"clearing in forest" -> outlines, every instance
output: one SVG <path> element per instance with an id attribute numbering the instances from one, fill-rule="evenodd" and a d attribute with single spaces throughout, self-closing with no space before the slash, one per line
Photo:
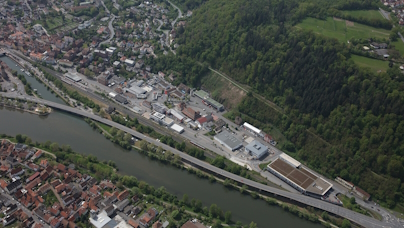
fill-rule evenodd
<path id="1" fill-rule="evenodd" d="M 379 72 L 379 71 L 383 72 L 387 71 L 389 62 L 387 61 L 379 60 L 365 57 L 356 55 L 351 55 L 351 59 L 359 66 L 362 67 L 369 68 L 374 71 Z"/>
<path id="2" fill-rule="evenodd" d="M 329 16 L 326 20 L 322 20 L 313 18 L 306 18 L 300 23 L 295 27 L 307 30 L 311 30 L 317 34 L 321 34 L 325 36 L 335 38 L 342 42 L 346 42 L 352 39 L 357 38 L 361 38 L 366 39 L 370 38 L 387 39 L 389 38 L 390 31 L 389 30 L 377 28 L 365 25 L 359 23 L 347 21 L 339 19 L 335 19 Z"/>

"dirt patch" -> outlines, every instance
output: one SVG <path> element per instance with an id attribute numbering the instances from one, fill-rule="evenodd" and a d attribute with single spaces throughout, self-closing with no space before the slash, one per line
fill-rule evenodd
<path id="1" fill-rule="evenodd" d="M 345 23 L 346 21 L 346 26 L 349 27 L 347 26 L 352 27 L 354 26 L 354 22 L 346 20 Z"/>
<path id="2" fill-rule="evenodd" d="M 237 106 L 242 100 L 246 96 L 246 92 L 237 87 L 227 80 L 214 73 L 211 73 L 203 79 L 202 84 L 202 88 L 210 92 L 212 96 L 212 98 L 223 104 L 227 110 L 229 110 Z"/>
<path id="3" fill-rule="evenodd" d="M 338 21 L 342 21 L 344 20 L 336 17 L 333 17 L 333 20 Z"/>

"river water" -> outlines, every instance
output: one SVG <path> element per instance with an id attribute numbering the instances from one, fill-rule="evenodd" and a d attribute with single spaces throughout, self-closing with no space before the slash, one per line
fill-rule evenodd
<path id="1" fill-rule="evenodd" d="M 321 225 L 309 222 L 282 210 L 280 207 L 267 205 L 263 200 L 256 200 L 249 196 L 243 195 L 236 191 L 226 189 L 222 184 L 212 183 L 205 179 L 201 179 L 187 172 L 151 159 L 135 151 L 126 151 L 108 140 L 94 130 L 82 119 L 73 115 L 57 111 L 52 112 L 49 116 L 42 117 L 24 112 L 0 108 L 0 133 L 4 133 L 9 135 L 24 134 L 28 136 L 34 141 L 42 142 L 49 141 L 56 142 L 60 145 L 67 144 L 71 146 L 74 151 L 84 154 L 91 154 L 97 156 L 99 160 L 111 160 L 115 162 L 121 173 L 136 176 L 139 180 L 143 180 L 157 188 L 163 186 L 170 192 L 180 197 L 185 193 L 191 198 L 200 199 L 205 207 L 215 203 L 224 211 L 231 211 L 233 220 L 245 223 L 256 222 L 259 227 L 299 227 L 303 228 L 314 227 L 321 227 Z M 43 98 L 61 103 L 64 102 L 52 94 L 41 84 L 33 78 L 26 76 L 33 88 L 36 88 Z M 1 59 L 14 69 L 19 69 L 7 57 Z"/>

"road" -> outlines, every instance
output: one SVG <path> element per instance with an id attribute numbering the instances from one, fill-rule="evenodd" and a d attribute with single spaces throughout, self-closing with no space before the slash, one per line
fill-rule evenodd
<path id="1" fill-rule="evenodd" d="M 380 8 L 379 7 L 379 11 L 385 19 L 390 20 L 391 20 L 389 16 L 390 13 Z M 402 41 L 403 42 L 404 42 L 404 38 L 402 34 L 399 32 L 398 33 L 398 34 L 400 38 Z M 394 23 L 393 26 L 394 27 L 395 27 Z"/>
<path id="2" fill-rule="evenodd" d="M 18 202 L 10 195 L 2 190 L 2 191 L 1 195 L 5 196 L 7 198 L 14 204 L 16 204 L 19 209 L 22 209 L 23 212 L 27 214 L 28 217 L 32 217 L 36 223 L 41 223 L 42 220 L 35 215 L 32 211 L 28 209 L 24 206 L 22 205 Z M 42 223 L 43 226 L 47 228 L 50 227 L 50 226 L 44 223 Z"/>
<path id="3" fill-rule="evenodd" d="M 328 212 L 348 219 L 362 226 L 370 228 L 374 228 L 401 227 L 394 224 L 390 224 L 352 211 L 305 195 L 293 193 L 282 190 L 258 183 L 231 173 L 204 162 L 178 150 L 144 135 L 136 131 L 114 122 L 89 113 L 84 111 L 67 106 L 37 98 L 31 97 L 19 96 L 3 93 L 3 97 L 22 99 L 42 104 L 61 110 L 92 119 L 116 128 L 134 136 L 135 137 L 142 139 L 157 146 L 161 146 L 164 150 L 168 150 L 180 156 L 185 161 L 193 164 L 221 176 L 238 182 L 257 189 L 263 191 L 270 193 L 316 208 L 323 210 Z"/>
<path id="4" fill-rule="evenodd" d="M 112 17 L 110 21 L 109 22 L 108 27 L 110 31 L 110 36 L 107 40 L 100 42 L 100 46 L 102 44 L 109 43 L 113 38 L 115 34 L 113 26 L 113 21 L 115 20 L 116 16 L 112 14 Z"/>
<path id="5" fill-rule="evenodd" d="M 171 2 L 172 1 L 167 0 L 167 2 L 169 2 L 174 8 L 178 10 L 178 15 L 176 19 L 172 22 L 172 27 L 173 29 L 176 23 L 179 18 L 182 18 L 182 13 L 179 7 L 178 7 Z"/>
<path id="6" fill-rule="evenodd" d="M 172 136 L 175 141 L 181 142 L 185 139 L 192 140 L 198 140 L 199 143 L 203 145 L 208 149 L 220 155 L 226 156 L 234 162 L 244 165 L 245 163 L 258 172 L 264 177 L 274 183 L 291 192 L 296 193 L 296 191 L 288 185 L 268 172 L 263 172 L 258 166 L 259 163 L 264 163 L 274 159 L 283 152 L 272 146 L 270 144 L 269 147 L 274 153 L 265 160 L 263 161 L 250 161 L 248 162 L 235 156 L 225 149 L 220 150 L 221 146 L 216 144 L 210 138 L 201 136 L 204 132 L 200 131 L 196 132 L 186 130 L 181 136 L 151 121 L 146 119 L 140 115 L 128 110 L 126 106 L 118 105 L 115 103 L 96 94 L 90 88 L 84 89 L 80 87 L 78 89 L 87 96 L 91 97 L 103 103 L 111 106 L 122 113 L 128 115 L 132 118 L 137 118 L 141 124 L 154 128 L 158 133 Z M 381 208 L 372 208 L 371 203 L 365 202 L 361 199 L 357 199 L 357 203 L 370 210 L 374 210 L 377 213 L 381 213 L 383 215 L 383 219 L 391 223 L 397 223 L 395 216 L 386 211 Z M 201 109 L 205 108 L 209 109 L 195 96 L 193 99 L 189 101 L 192 105 Z M 234 123 L 222 117 L 222 113 L 217 113 L 221 118 L 233 128 L 237 127 Z M 58 72 L 53 71 L 45 67 L 46 71 L 62 79 L 63 76 Z M 338 189 L 338 184 L 334 183 L 337 192 L 343 193 L 345 190 L 341 187 L 343 190 Z M 236 131 L 236 134 L 243 134 L 244 131 Z M 14 95 L 18 96 L 16 91 Z M 198 138 L 194 137 L 199 134 Z M 20 91 L 24 91 L 22 87 Z M 248 131 L 244 133 L 248 135 Z M 23 62 L 23 65 L 28 63 Z M 375 209 L 379 209 L 378 212 Z"/>

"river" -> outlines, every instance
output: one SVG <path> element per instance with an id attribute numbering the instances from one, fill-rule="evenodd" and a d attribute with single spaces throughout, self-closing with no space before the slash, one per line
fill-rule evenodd
<path id="1" fill-rule="evenodd" d="M 134 176 L 141 180 L 143 180 L 157 188 L 163 186 L 170 192 L 180 197 L 185 193 L 191 198 L 200 199 L 205 207 L 215 203 L 224 211 L 231 211 L 233 220 L 245 223 L 256 222 L 259 227 L 299 227 L 303 228 L 314 227 L 321 227 L 321 225 L 309 222 L 291 214 L 276 206 L 269 206 L 262 200 L 256 200 L 249 196 L 243 195 L 236 191 L 227 189 L 222 184 L 212 183 L 205 179 L 201 179 L 187 172 L 151 159 L 135 151 L 126 151 L 108 140 L 89 126 L 83 119 L 63 112 L 55 111 L 44 117 L 24 112 L 0 108 L 0 133 L 4 133 L 9 135 L 24 134 L 28 136 L 34 141 L 42 142 L 49 141 L 56 142 L 60 145 L 67 144 L 71 146 L 74 151 L 85 154 L 91 154 L 97 156 L 99 160 L 111 160 L 115 162 L 121 173 Z M 52 94 L 40 83 L 35 84 L 35 79 L 27 76 L 27 80 L 32 78 L 32 87 L 37 89 L 43 98 L 62 103 L 64 102 Z M 11 64 L 12 69 L 18 68 Z M 2 57 L 1 60 L 7 63 Z"/>

